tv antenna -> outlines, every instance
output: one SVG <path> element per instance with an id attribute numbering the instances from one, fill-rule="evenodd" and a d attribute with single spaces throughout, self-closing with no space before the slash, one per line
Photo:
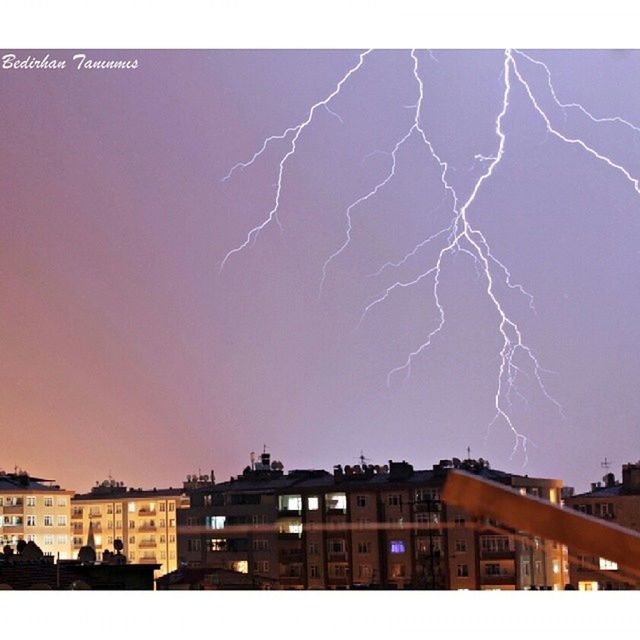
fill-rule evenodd
<path id="1" fill-rule="evenodd" d="M 611 467 L 612 462 L 605 456 L 604 460 L 600 463 L 601 467 L 607 470 Z"/>

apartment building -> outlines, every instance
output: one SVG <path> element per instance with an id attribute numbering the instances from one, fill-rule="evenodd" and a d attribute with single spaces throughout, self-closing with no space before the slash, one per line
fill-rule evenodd
<path id="1" fill-rule="evenodd" d="M 559 480 L 532 478 L 492 470 L 484 460 L 442 461 L 429 470 L 415 470 L 410 463 L 389 461 L 389 465 L 335 466 L 333 473 L 322 470 L 294 470 L 286 474 L 271 465 L 267 452 L 259 461 L 228 482 L 200 486 L 190 491 L 190 507 L 179 513 L 178 553 L 181 563 L 194 567 L 221 567 L 268 578 L 281 588 L 337 589 L 342 588 L 503 589 L 563 589 L 568 577 L 566 548 L 516 531 L 495 522 L 481 521 L 440 501 L 440 493 L 450 469 L 460 468 L 512 487 L 516 491 L 559 503 L 562 484 Z"/>
<path id="2" fill-rule="evenodd" d="M 111 479 L 96 486 L 88 493 L 75 495 L 71 501 L 71 524 L 72 548 L 75 557 L 82 546 L 89 544 L 95 548 L 97 560 L 101 560 L 104 550 L 114 550 L 114 540 L 120 539 L 124 546 L 123 552 L 131 564 L 160 564 L 161 568 L 156 573 L 156 577 L 177 569 L 177 513 L 188 505 L 188 498 L 182 489 L 176 488 L 147 490 L 128 488 Z"/>
<path id="3" fill-rule="evenodd" d="M 613 473 L 606 474 L 601 482 L 592 483 L 591 491 L 569 497 L 565 501 L 566 505 L 589 515 L 605 519 L 630 529 L 640 531 L 640 462 L 624 464 L 622 468 L 622 481 L 617 481 Z M 581 590 L 623 590 L 640 588 L 640 578 L 619 568 L 615 562 L 585 553 L 579 549 L 569 547 L 570 563 L 570 585 Z"/>
<path id="4" fill-rule="evenodd" d="M 45 554 L 64 559 L 71 559 L 71 542 L 69 533 L 70 517 L 70 504 L 73 492 L 62 489 L 52 481 L 30 476 L 27 472 L 17 470 L 13 473 L 0 472 L 0 545 L 3 547 L 7 545 L 15 549 L 17 542 L 22 539 L 35 542 Z"/>

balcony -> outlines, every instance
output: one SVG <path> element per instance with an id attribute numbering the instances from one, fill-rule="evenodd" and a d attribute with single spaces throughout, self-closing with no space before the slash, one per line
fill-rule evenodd
<path id="1" fill-rule="evenodd" d="M 293 540 L 300 540 L 302 536 L 302 533 L 283 532 L 279 532 L 278 535 L 278 539 L 282 541 Z"/>
<path id="2" fill-rule="evenodd" d="M 516 585 L 516 576 L 513 574 L 501 574 L 499 575 L 482 575 L 481 580 L 483 586 L 493 586 Z"/>
<path id="3" fill-rule="evenodd" d="M 301 549 L 285 549 L 279 551 L 279 561 L 284 564 L 291 563 L 298 563 L 304 561 L 304 551 Z"/>
<path id="4" fill-rule="evenodd" d="M 157 528 L 155 524 L 153 524 L 146 523 L 141 525 L 138 528 L 139 531 L 144 532 L 154 532 L 158 529 Z"/>
<path id="5" fill-rule="evenodd" d="M 16 514 L 22 514 L 23 510 L 23 506 L 21 502 L 20 504 L 14 505 L 5 505 L 3 509 L 3 513 L 6 515 Z"/>
<path id="6" fill-rule="evenodd" d="M 327 508 L 326 513 L 329 516 L 342 516 L 346 515 L 348 509 L 344 508 Z"/>
<path id="7" fill-rule="evenodd" d="M 138 542 L 138 547 L 143 548 L 154 548 L 158 545 L 157 544 L 155 540 L 140 540 L 142 541 Z"/>
<path id="8" fill-rule="evenodd" d="M 158 564 L 157 560 L 155 556 L 151 556 L 153 557 L 144 557 L 140 558 L 137 562 L 140 564 Z"/>
<path id="9" fill-rule="evenodd" d="M 509 549 L 504 549 L 502 550 L 493 550 L 489 551 L 485 550 L 481 550 L 480 559 L 481 561 L 486 560 L 515 560 L 515 550 Z"/>
<path id="10" fill-rule="evenodd" d="M 83 517 L 83 512 L 81 511 L 77 512 L 72 512 L 71 517 L 71 519 L 82 519 Z"/>
<path id="11" fill-rule="evenodd" d="M 156 515 L 156 510 L 153 510 L 142 508 L 138 510 L 138 515 L 142 517 L 152 517 Z"/>
<path id="12" fill-rule="evenodd" d="M 341 586 L 345 587 L 349 586 L 350 582 L 348 577 L 344 576 L 336 577 L 338 576 L 330 576 L 328 580 L 329 586 Z"/>
<path id="13" fill-rule="evenodd" d="M 278 512 L 278 517 L 299 517 L 302 513 L 302 509 L 295 509 L 279 508 L 277 514 Z"/>
<path id="14" fill-rule="evenodd" d="M 303 580 L 302 576 L 279 576 L 279 582 L 284 586 L 303 586 Z"/>
<path id="15" fill-rule="evenodd" d="M 89 518 L 91 519 L 95 519 L 103 517 L 102 516 L 101 512 L 90 512 L 89 514 Z"/>
<path id="16" fill-rule="evenodd" d="M 328 562 L 347 562 L 348 560 L 347 551 L 343 552 L 329 552 L 327 558 Z"/>

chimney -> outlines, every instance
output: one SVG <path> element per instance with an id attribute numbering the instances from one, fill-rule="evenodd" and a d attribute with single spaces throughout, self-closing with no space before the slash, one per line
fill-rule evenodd
<path id="1" fill-rule="evenodd" d="M 624 493 L 630 493 L 635 494 L 640 493 L 640 463 L 629 463 L 622 466 L 622 484 Z"/>

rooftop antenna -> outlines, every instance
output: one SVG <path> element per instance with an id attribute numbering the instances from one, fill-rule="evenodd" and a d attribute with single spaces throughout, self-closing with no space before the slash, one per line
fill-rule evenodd
<path id="1" fill-rule="evenodd" d="M 371 462 L 371 459 L 365 457 L 363 451 L 361 450 L 359 458 L 361 466 L 364 467 L 366 463 Z"/>
<path id="2" fill-rule="evenodd" d="M 608 460 L 606 456 L 605 456 L 604 460 L 600 463 L 601 467 L 607 470 L 611 467 L 612 462 Z"/>
<path id="3" fill-rule="evenodd" d="M 469 445 L 467 448 L 467 455 L 468 459 L 471 459 L 471 450 Z"/>

